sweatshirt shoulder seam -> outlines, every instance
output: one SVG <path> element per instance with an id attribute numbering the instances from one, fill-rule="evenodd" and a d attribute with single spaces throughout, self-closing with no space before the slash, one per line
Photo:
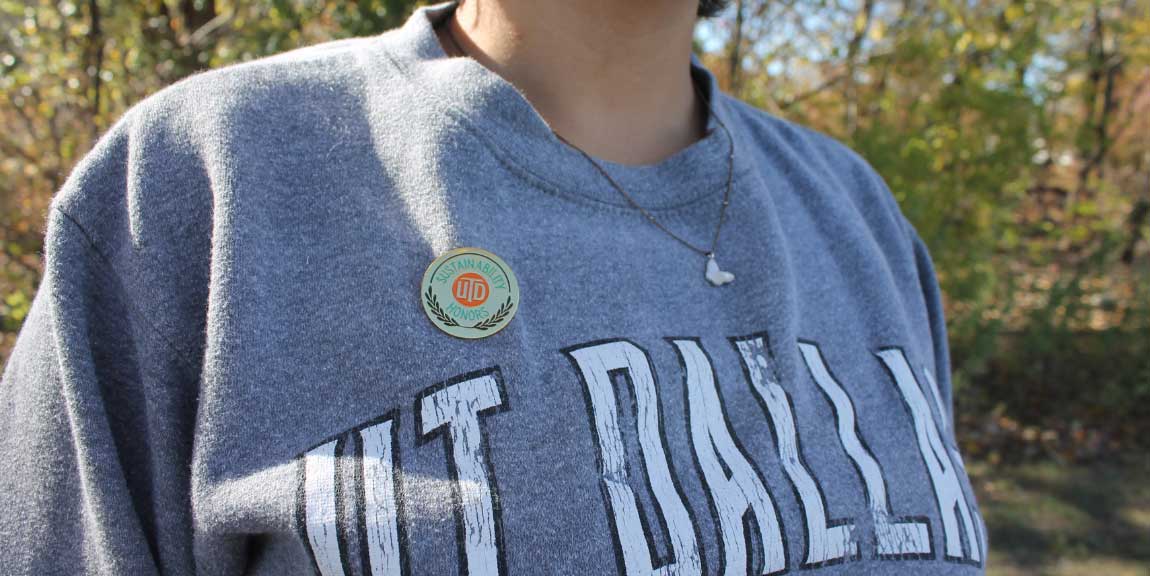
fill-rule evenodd
<path id="1" fill-rule="evenodd" d="M 124 293 L 122 296 L 132 312 L 141 319 L 144 326 L 161 340 L 174 354 L 182 366 L 194 375 L 197 371 L 195 362 L 188 359 L 186 352 L 182 350 L 165 334 L 152 321 L 143 311 L 136 301 L 128 294 Z M 81 234 L 90 254 L 95 254 L 101 262 L 99 268 L 122 282 L 122 278 L 117 274 L 110 260 L 104 253 L 88 231 L 78 220 L 61 207 L 53 205 L 51 209 L 59 213 Z"/>

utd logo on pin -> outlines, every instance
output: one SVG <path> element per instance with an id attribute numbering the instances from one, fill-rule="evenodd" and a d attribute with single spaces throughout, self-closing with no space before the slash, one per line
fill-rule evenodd
<path id="1" fill-rule="evenodd" d="M 519 291 L 516 277 L 508 265 L 493 253 L 474 247 L 464 247 L 451 250 L 438 257 L 426 268 L 421 287 L 421 298 L 425 312 L 433 324 L 446 333 L 460 338 L 475 339 L 490 336 L 505 327 L 516 313 L 519 301 Z"/>

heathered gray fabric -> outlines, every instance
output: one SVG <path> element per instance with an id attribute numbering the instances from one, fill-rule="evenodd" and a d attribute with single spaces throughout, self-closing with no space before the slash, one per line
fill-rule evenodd
<path id="1" fill-rule="evenodd" d="M 431 27 L 454 3 L 417 9 L 404 26 L 373 37 L 330 42 L 192 76 L 142 101 L 108 130 L 55 196 L 47 223 L 46 274 L 0 383 L 0 571 L 6 574 L 389 574 L 694 574 L 804 572 L 815 574 L 977 574 L 986 561 L 985 532 L 953 438 L 950 368 L 939 290 L 927 250 L 874 170 L 841 143 L 723 95 L 696 58 L 691 66 L 737 141 L 734 190 L 716 259 L 738 278 L 719 289 L 703 281 L 704 260 L 646 222 L 578 152 L 562 143 L 514 86 L 472 59 L 446 59 Z M 460 245 L 489 249 L 513 267 L 523 296 L 509 327 L 486 339 L 460 340 L 438 331 L 423 314 L 418 292 L 422 273 L 435 256 Z M 727 139 L 712 117 L 710 135 L 653 166 L 602 163 L 620 183 L 670 227 L 698 246 L 708 244 L 717 221 L 726 173 Z"/>

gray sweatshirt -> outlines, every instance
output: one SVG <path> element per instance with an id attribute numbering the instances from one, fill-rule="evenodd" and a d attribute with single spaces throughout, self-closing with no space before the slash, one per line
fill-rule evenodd
<path id="1" fill-rule="evenodd" d="M 718 287 L 704 280 L 705 259 L 650 223 L 576 150 L 558 139 L 517 88 L 471 58 L 447 58 L 431 26 L 456 6 L 447 2 L 417 9 L 404 25 L 379 35 L 329 42 L 191 76 L 133 106 L 97 142 L 54 197 L 47 219 L 46 272 L 0 384 L 0 569 L 5 574 L 513 575 L 980 574 L 987 559 L 987 537 L 955 440 L 947 339 L 937 280 L 927 251 L 879 175 L 843 144 L 726 96 L 696 57 L 690 68 L 714 107 L 707 136 L 657 163 L 639 166 L 600 161 L 615 180 L 665 226 L 695 246 L 707 247 L 717 225 L 729 168 L 734 171 L 730 203 L 715 255 L 736 280 Z M 433 322 L 419 288 L 436 257 L 463 246 L 496 254 L 517 278 L 518 301 L 509 323 L 483 338 L 452 337 Z M 717 119 L 731 129 L 734 167 L 728 167 L 728 140 Z"/>

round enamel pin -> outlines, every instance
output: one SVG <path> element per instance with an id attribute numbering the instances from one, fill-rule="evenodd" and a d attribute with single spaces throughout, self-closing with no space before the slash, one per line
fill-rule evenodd
<path id="1" fill-rule="evenodd" d="M 509 323 L 517 311 L 520 295 L 516 277 L 508 265 L 493 253 L 474 247 L 463 247 L 448 251 L 434 260 L 425 271 L 421 288 L 421 298 L 426 315 L 436 327 L 450 335 L 467 339 L 483 338 L 496 333 Z"/>

